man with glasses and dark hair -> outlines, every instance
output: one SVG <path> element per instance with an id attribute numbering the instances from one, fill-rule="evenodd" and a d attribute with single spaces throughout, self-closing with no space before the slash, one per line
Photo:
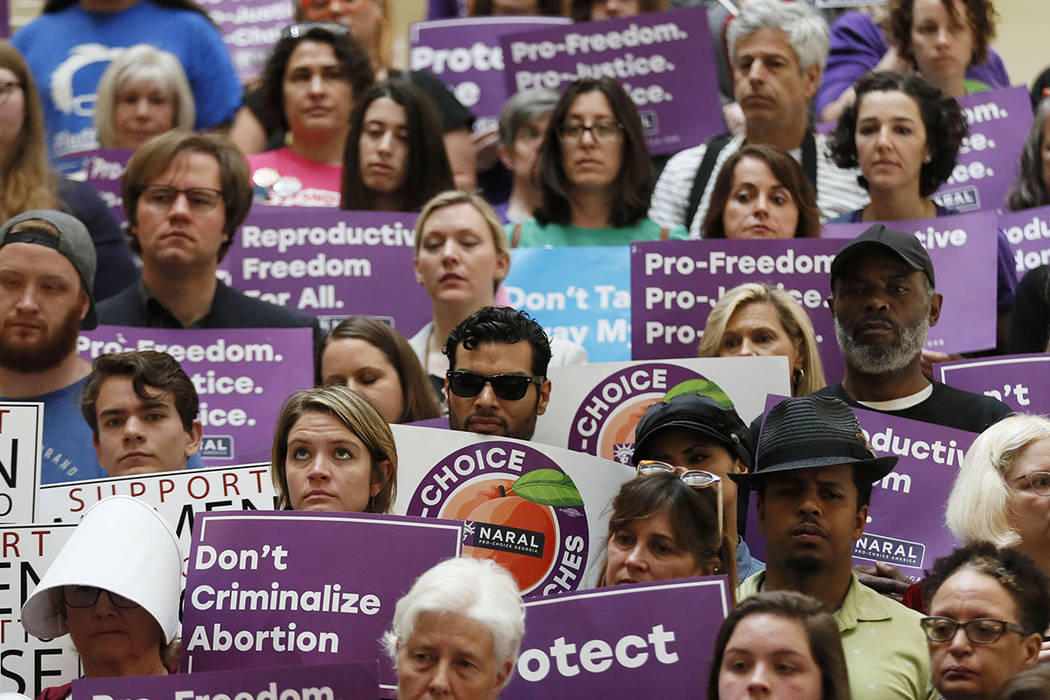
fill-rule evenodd
<path id="1" fill-rule="evenodd" d="M 544 413 L 550 398 L 551 382 L 545 377 L 551 356 L 550 344 L 544 331 L 528 314 L 504 307 L 485 307 L 471 315 L 452 330 L 443 351 L 450 361 L 445 383 L 451 429 L 528 440 L 532 438 L 537 416 Z"/>
<path id="2" fill-rule="evenodd" d="M 934 696 L 929 677 L 929 663 L 917 613 L 863 585 L 852 570 L 853 544 L 865 533 L 872 487 L 894 468 L 898 457 L 875 457 L 852 410 L 837 398 L 811 396 L 782 400 L 766 414 L 759 439 L 755 472 L 728 474 L 741 488 L 756 490 L 759 530 L 766 536 L 766 569 L 740 583 L 738 601 L 762 591 L 791 590 L 817 598 L 832 611 L 840 632 L 848 666 L 852 696 L 856 700 L 896 698 L 916 700 Z"/>
<path id="3" fill-rule="evenodd" d="M 999 549 L 986 541 L 961 548 L 937 560 L 925 583 L 925 597 L 930 601 L 928 617 L 922 618 L 921 625 L 927 637 L 934 684 L 945 700 L 992 698 L 1002 683 L 1015 674 L 1037 663 L 1044 632 L 1050 624 L 1050 599 L 1045 576 L 1028 556 L 1008 548 Z"/>
<path id="4" fill-rule="evenodd" d="M 122 180 L 122 196 L 133 249 L 142 256 L 142 274 L 137 283 L 99 306 L 99 320 L 103 324 L 167 328 L 242 328 L 309 327 L 314 331 L 315 345 L 321 332 L 315 316 L 248 297 L 216 279 L 216 269 L 249 211 L 253 195 L 247 164 L 235 146 L 223 136 L 175 130 L 156 137 L 139 148 L 130 160 Z"/>

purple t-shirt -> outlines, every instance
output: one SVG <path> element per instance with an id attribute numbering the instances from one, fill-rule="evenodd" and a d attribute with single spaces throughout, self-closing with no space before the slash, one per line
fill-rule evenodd
<path id="1" fill-rule="evenodd" d="M 874 68 L 890 47 L 881 30 L 867 13 L 853 11 L 842 14 L 830 27 L 830 52 L 820 88 L 815 99 L 816 113 L 821 114 L 825 107 L 836 99 L 862 76 Z M 965 74 L 967 78 L 985 83 L 994 88 L 1011 86 L 1002 59 L 990 48 L 985 63 L 970 67 Z"/>

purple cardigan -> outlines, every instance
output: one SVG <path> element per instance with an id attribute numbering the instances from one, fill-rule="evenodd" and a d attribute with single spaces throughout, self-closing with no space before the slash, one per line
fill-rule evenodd
<path id="1" fill-rule="evenodd" d="M 830 51 L 822 82 L 815 99 L 816 113 L 821 114 L 824 108 L 836 99 L 862 76 L 876 66 L 889 47 L 881 30 L 873 21 L 869 15 L 861 12 L 853 11 L 842 14 L 830 27 Z M 1010 83 L 1002 60 L 993 50 L 989 49 L 987 62 L 969 68 L 966 74 L 967 78 L 980 81 L 994 88 L 1009 87 Z"/>

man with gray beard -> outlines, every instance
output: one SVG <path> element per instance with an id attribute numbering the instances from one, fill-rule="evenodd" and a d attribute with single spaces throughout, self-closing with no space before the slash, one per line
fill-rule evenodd
<path id="1" fill-rule="evenodd" d="M 831 296 L 826 300 L 833 316 L 837 338 L 847 364 L 843 381 L 820 390 L 814 394 L 839 398 L 852 406 L 978 433 L 1012 412 L 997 399 L 960 390 L 926 378 L 921 371 L 921 354 L 929 329 L 938 322 L 943 296 L 936 292 L 933 265 L 926 250 L 914 235 L 876 223 L 838 252 L 831 266 Z"/>

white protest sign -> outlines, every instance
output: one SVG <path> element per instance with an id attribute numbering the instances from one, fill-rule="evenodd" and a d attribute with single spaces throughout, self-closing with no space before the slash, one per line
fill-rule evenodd
<path id="1" fill-rule="evenodd" d="M 0 402 L 0 523 L 32 522 L 35 500 L 35 486 L 39 478 L 41 462 L 41 445 L 43 425 L 43 402 Z"/>

